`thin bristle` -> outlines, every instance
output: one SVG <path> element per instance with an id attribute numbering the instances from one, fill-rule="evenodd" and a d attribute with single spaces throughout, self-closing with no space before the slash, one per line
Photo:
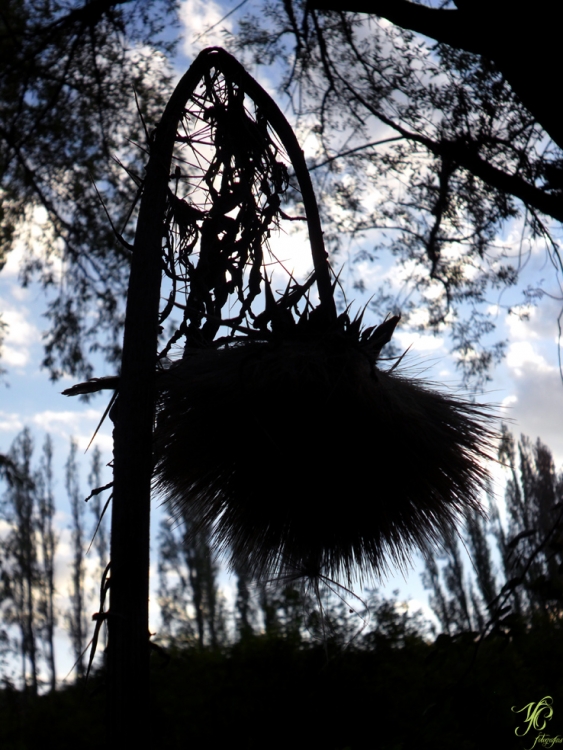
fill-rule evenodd
<path id="1" fill-rule="evenodd" d="M 217 350 L 204 350 L 182 359 L 162 375 L 155 441 L 155 486 L 180 515 L 189 517 L 195 529 L 204 527 L 213 534 L 217 549 L 227 554 L 232 567 L 245 568 L 254 578 L 269 579 L 299 570 L 305 575 L 352 579 L 360 571 L 367 576 L 381 577 L 392 563 L 404 567 L 413 551 L 434 544 L 469 510 L 483 511 L 479 500 L 489 477 L 484 463 L 492 457 L 491 409 L 434 391 L 427 385 L 397 373 L 378 370 L 356 343 L 334 334 L 312 342 L 250 343 Z"/>

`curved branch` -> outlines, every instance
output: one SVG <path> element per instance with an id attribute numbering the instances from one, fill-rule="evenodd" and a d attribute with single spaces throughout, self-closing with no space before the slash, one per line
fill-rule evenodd
<path id="1" fill-rule="evenodd" d="M 379 16 L 402 28 L 411 30 L 446 44 L 479 54 L 481 50 L 478 40 L 464 22 L 462 14 L 459 10 L 432 8 L 405 0 L 346 0 L 345 5 L 343 0 L 309 0 L 308 6 L 312 9 L 319 10 L 362 13 Z"/>
<path id="2" fill-rule="evenodd" d="M 335 161 L 366 149 L 377 146 L 396 141 L 405 140 L 404 136 L 396 136 L 366 143 L 354 148 L 340 152 L 331 157 L 329 157 L 317 164 L 309 165 L 308 170 L 311 172 Z"/>
<path id="3" fill-rule="evenodd" d="M 437 156 L 448 159 L 466 169 L 487 184 L 503 192 L 517 197 L 527 205 L 535 208 L 543 214 L 550 216 L 558 221 L 563 223 L 563 202 L 559 196 L 550 194 L 517 176 L 509 174 L 496 167 L 479 155 L 477 148 L 471 142 L 453 141 L 447 140 L 435 141 L 428 137 L 408 130 L 381 112 L 355 90 L 349 82 L 341 77 L 342 81 L 354 97 L 370 112 L 384 123 L 399 133 L 407 140 L 419 143 Z"/>
<path id="4" fill-rule="evenodd" d="M 449 46 L 483 56 L 493 62 L 502 73 L 524 105 L 559 146 L 563 150 L 563 127 L 557 106 L 554 102 L 555 87 L 554 78 L 560 66 L 559 25 L 555 16 L 555 5 L 547 0 L 540 0 L 530 13 L 522 14 L 507 5 L 499 3 L 466 2 L 466 0 L 456 0 L 457 9 L 438 9 L 403 0 L 314 0 L 309 0 L 309 9 L 363 13 L 382 17 L 400 27 L 423 35 Z"/>

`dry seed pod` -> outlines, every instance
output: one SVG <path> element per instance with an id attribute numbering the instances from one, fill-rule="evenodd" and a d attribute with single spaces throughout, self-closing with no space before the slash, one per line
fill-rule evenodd
<path id="1" fill-rule="evenodd" d="M 437 541 L 467 509 L 481 509 L 479 498 L 489 476 L 483 462 L 492 457 L 491 410 L 435 391 L 424 383 L 374 367 L 361 340 L 336 333 L 306 341 L 250 342 L 191 353 L 161 376 L 155 443 L 155 487 L 198 528 L 204 527 L 213 534 L 217 549 L 226 553 L 233 567 L 246 568 L 251 576 L 264 580 L 301 570 L 350 580 L 358 573 L 381 575 L 390 563 L 405 564 L 412 549 Z"/>

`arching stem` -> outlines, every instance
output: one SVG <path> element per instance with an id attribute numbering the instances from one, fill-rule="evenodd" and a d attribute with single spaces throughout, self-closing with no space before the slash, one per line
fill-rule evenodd
<path id="1" fill-rule="evenodd" d="M 122 750 L 132 736 L 145 739 L 146 747 L 150 746 L 149 707 L 148 634 L 150 494 L 152 470 L 152 436 L 155 412 L 155 382 L 163 232 L 167 191 L 176 132 L 188 99 L 207 70 L 214 67 L 239 85 L 262 109 L 284 146 L 293 164 L 305 205 L 316 279 L 321 305 L 328 320 L 336 319 L 328 262 L 315 197 L 303 154 L 289 124 L 273 100 L 231 55 L 217 47 L 201 53 L 178 84 L 153 135 L 136 231 L 127 302 L 119 394 L 112 416 L 114 420 L 114 479 L 112 517 L 108 668 L 108 722 L 110 747 Z"/>

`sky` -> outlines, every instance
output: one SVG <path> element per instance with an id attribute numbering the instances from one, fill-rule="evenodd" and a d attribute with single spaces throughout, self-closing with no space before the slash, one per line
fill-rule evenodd
<path id="1" fill-rule="evenodd" d="M 0 309 L 9 328 L 5 341 L 1 363 L 6 372 L 0 387 L 0 452 L 6 452 L 15 436 L 27 425 L 35 436 L 37 458 L 47 431 L 54 439 L 57 507 L 56 522 L 60 538 L 57 562 L 58 605 L 62 610 L 66 606 L 69 588 L 70 538 L 70 511 L 64 488 L 64 469 L 71 438 L 76 438 L 82 456 L 107 405 L 108 394 L 96 395 L 88 404 L 60 395 L 63 389 L 74 383 L 69 377 L 53 383 L 41 367 L 45 301 L 39 289 L 33 285 L 23 290 L 18 279 L 18 260 L 22 249 L 15 248 L 0 276 Z M 523 272 L 521 287 L 541 282 L 547 293 L 536 308 L 529 309 L 529 320 L 525 321 L 507 313 L 504 306 L 511 302 L 506 296 L 489 300 L 490 308 L 496 314 L 499 334 L 509 339 L 507 355 L 479 400 L 498 406 L 498 412 L 516 435 L 525 434 L 534 440 L 538 437 L 551 448 L 558 468 L 563 468 L 563 386 L 558 361 L 558 317 L 561 312 L 561 279 L 556 277 L 541 241 L 525 248 L 526 266 Z M 394 337 L 402 349 L 410 348 L 404 364 L 443 387 L 458 389 L 460 377 L 443 338 L 414 334 L 399 327 Z M 176 62 L 178 76 L 183 73 L 199 49 L 221 42 L 220 27 L 204 40 L 196 38 L 234 7 L 235 3 L 218 4 L 204 0 L 190 0 L 181 3 L 180 17 L 183 27 L 183 39 Z M 400 598 L 432 619 L 420 577 L 422 562 L 415 557 L 413 567 L 407 574 L 393 573 L 380 586 L 387 595 L 398 589 Z M 367 290 L 382 277 L 393 279 L 393 266 L 384 259 L 374 264 L 365 263 L 356 269 L 365 279 Z M 155 504 L 152 521 L 153 579 L 151 606 L 151 631 L 158 631 L 158 614 L 154 594 L 156 581 L 154 555 L 157 528 L 165 510 Z M 306 246 L 300 247 L 295 238 L 285 244 L 282 237 L 280 249 L 299 271 L 305 271 L 309 262 Z M 59 627 L 57 643 L 59 677 L 63 677 L 72 667 L 72 656 L 63 628 Z M 287 106 L 275 91 L 276 71 L 261 66 L 250 71 L 278 101 L 289 117 Z M 111 459 L 112 444 L 110 423 L 103 425 L 96 439 L 106 465 Z M 502 241 L 518 250 L 522 227 L 514 223 L 506 228 Z M 497 499 L 502 502 L 506 472 L 497 466 L 492 468 Z M 369 299 L 348 289 L 352 310 L 359 310 Z M 86 478 L 89 468 L 89 458 L 86 454 L 81 463 L 83 495 L 89 494 Z M 232 597 L 232 582 L 224 573 L 219 580 L 228 599 Z M 235 12 L 223 25 L 235 31 L 237 16 Z M 101 360 L 96 375 L 112 374 Z M 341 277 L 345 288 L 350 275 L 345 267 Z M 111 481 L 110 468 L 105 468 L 104 483 Z M 89 513 L 86 520 L 91 528 L 94 520 Z M 93 588 L 97 582 L 90 576 L 88 585 Z M 367 318 L 366 326 L 381 322 Z M 88 564 L 93 571 L 95 561 L 91 558 Z"/>

